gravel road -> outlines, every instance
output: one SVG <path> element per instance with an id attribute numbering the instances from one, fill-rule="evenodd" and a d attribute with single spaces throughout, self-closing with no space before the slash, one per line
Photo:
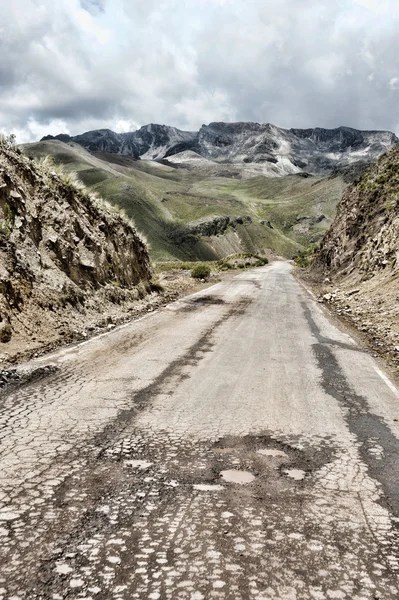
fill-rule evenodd
<path id="1" fill-rule="evenodd" d="M 280 262 L 243 273 L 97 338 L 30 363 L 30 367 L 40 367 L 44 376 L 3 392 L 0 397 L 0 600 L 76 599 L 109 600 L 217 599 L 330 600 L 398 599 L 399 595 L 399 393 L 369 354 L 330 321 L 326 312 L 293 277 L 291 265 Z"/>

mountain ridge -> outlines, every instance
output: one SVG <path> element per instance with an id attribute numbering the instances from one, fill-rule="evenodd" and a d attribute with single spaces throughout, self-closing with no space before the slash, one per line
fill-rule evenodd
<path id="1" fill-rule="evenodd" d="M 344 126 L 332 129 L 318 127 L 303 129 L 294 128 L 288 129 L 280 128 L 270 123 L 242 122 L 229 123 L 223 122 L 212 122 L 195 132 L 180 130 L 174 127 L 150 123 L 133 132 L 116 133 L 109 129 L 92 130 L 76 136 L 61 134 L 54 136 L 44 136 L 41 141 L 55 140 L 77 143 L 92 152 L 104 152 L 125 155 L 148 160 L 161 160 L 165 159 L 194 168 L 203 166 L 205 160 L 212 164 L 228 163 L 238 165 L 247 172 L 264 174 L 268 176 L 280 176 L 308 172 L 312 174 L 326 174 L 337 168 L 360 162 L 370 163 L 399 142 L 397 136 L 390 131 L 360 130 Z"/>

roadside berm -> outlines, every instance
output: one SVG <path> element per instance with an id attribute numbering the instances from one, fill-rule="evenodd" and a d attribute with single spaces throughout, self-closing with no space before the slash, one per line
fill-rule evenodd
<path id="1" fill-rule="evenodd" d="M 50 161 L 36 162 L 25 156 L 7 140 L 0 141 L 0 359 L 3 365 L 17 357 L 31 356 L 35 349 L 49 348 L 60 343 L 81 339 L 97 328 L 110 328 L 139 309 L 143 298 L 156 303 L 156 294 L 152 294 L 150 259 L 145 241 L 140 236 L 132 223 L 125 216 L 79 185 L 72 175 L 60 172 Z"/>

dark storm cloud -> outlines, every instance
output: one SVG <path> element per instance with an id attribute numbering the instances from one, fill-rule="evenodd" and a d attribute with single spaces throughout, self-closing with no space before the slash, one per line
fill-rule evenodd
<path id="1" fill-rule="evenodd" d="M 337 126 L 343 124 L 354 127 L 399 130 L 399 35 L 399 6 L 396 0 L 207 0 L 162 0 L 58 0 L 15 0 L 0 7 L 0 130 L 16 131 L 20 139 L 33 139 L 63 130 L 75 134 L 91 128 L 108 127 L 121 131 L 135 128 L 147 122 L 162 122 L 193 130 L 212 120 L 250 120 L 274 123 L 284 127 Z"/>

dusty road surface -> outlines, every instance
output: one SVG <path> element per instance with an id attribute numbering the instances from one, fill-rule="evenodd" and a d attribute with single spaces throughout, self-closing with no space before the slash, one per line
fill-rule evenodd
<path id="1" fill-rule="evenodd" d="M 366 352 L 347 335 L 331 324 L 322 309 L 294 279 L 291 265 L 280 262 L 235 277 L 94 340 L 36 361 L 35 365 L 54 365 L 56 370 L 43 379 L 3 394 L 0 400 L 0 600 L 72 599 L 117 600 L 146 599 L 189 599 L 358 600 L 398 598 L 399 450 L 399 393 Z"/>

